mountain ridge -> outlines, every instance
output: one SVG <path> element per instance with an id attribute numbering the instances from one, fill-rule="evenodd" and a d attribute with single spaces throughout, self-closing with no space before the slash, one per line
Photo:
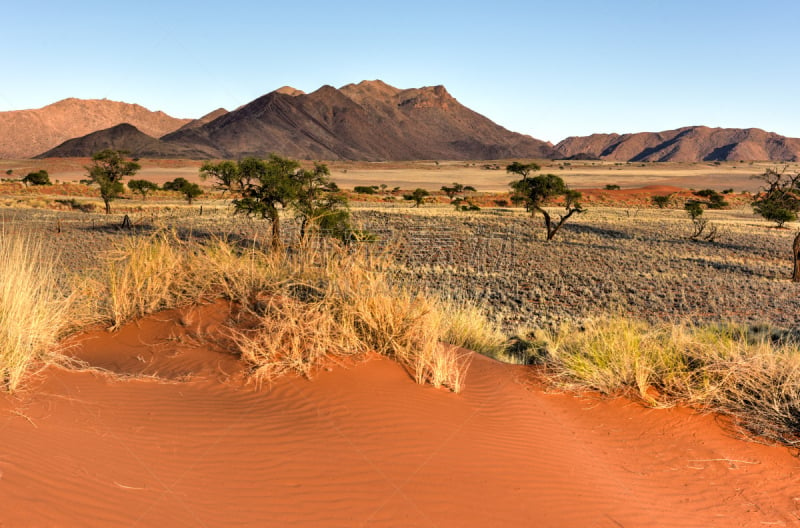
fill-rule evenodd
<path id="1" fill-rule="evenodd" d="M 264 157 L 273 152 L 289 157 L 309 159 L 336 159 L 372 161 L 428 159 L 494 159 L 502 157 L 555 157 L 559 154 L 550 143 L 508 130 L 462 105 L 442 85 L 402 90 L 376 80 L 347 85 L 339 89 L 327 84 L 308 94 L 291 87 L 283 87 L 262 96 L 230 112 L 226 112 L 203 123 L 192 123 L 157 138 L 164 146 L 158 147 L 148 141 L 148 152 L 180 153 L 199 158 L 238 158 L 248 156 Z M 82 143 L 71 141 L 42 153 L 39 157 L 76 156 L 81 146 L 96 146 L 102 137 L 101 133 Z M 134 148 L 128 148 L 134 155 L 141 156 Z M 85 157 L 92 153 L 86 150 L 81 152 Z"/>
<path id="2" fill-rule="evenodd" d="M 192 121 L 188 119 L 178 119 L 159 111 L 151 111 L 141 105 L 101 99 L 87 99 L 67 98 L 37 109 L 20 110 L 0 112 L 0 158 L 11 159 L 32 157 L 65 141 L 127 122 L 132 124 L 145 133 L 152 136 L 160 136 L 177 129 Z"/>
<path id="3" fill-rule="evenodd" d="M 699 125 L 658 132 L 643 132 L 627 134 L 610 133 L 568 137 L 557 144 L 556 148 L 567 158 L 577 157 L 618 161 L 664 161 L 687 162 L 714 161 L 800 161 L 800 138 L 791 138 L 757 128 L 715 128 Z"/>

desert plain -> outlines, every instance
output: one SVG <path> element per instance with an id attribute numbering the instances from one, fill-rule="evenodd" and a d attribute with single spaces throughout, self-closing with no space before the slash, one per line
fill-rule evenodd
<path id="1" fill-rule="evenodd" d="M 794 526 L 800 524 L 800 466 L 792 434 L 762 435 L 745 418 L 716 407 L 669 398 L 668 390 L 656 382 L 610 389 L 601 384 L 576 386 L 542 358 L 496 354 L 525 364 L 508 364 L 452 344 L 441 348 L 464 369 L 458 392 L 416 383 L 413 368 L 369 349 L 345 358 L 333 354 L 311 370 L 258 381 L 230 337 L 239 309 L 234 300 L 199 294 L 193 302 L 117 323 L 101 319 L 66 332 L 53 351 L 30 369 L 18 391 L 0 394 L 0 526 L 725 526 Z M 408 163 L 329 163 L 333 180 L 347 191 L 357 185 L 437 189 L 455 182 L 476 187 L 480 211 L 456 212 L 443 196 L 416 209 L 398 196 L 350 196 L 354 220 L 375 239 L 367 244 L 390 261 L 384 276 L 407 291 L 478 307 L 497 331 L 509 338 L 570 327 L 576 333 L 594 317 L 625 317 L 651 324 L 736 324 L 780 336 L 798 332 L 800 285 L 789 281 L 795 222 L 778 229 L 753 213 L 749 203 L 760 182 L 752 179 L 774 163 L 683 163 L 543 162 L 542 172 L 552 172 L 583 193 L 587 210 L 568 222 L 553 241 L 545 242 L 540 221 L 520 208 L 497 204 L 513 178 L 503 169 L 508 162 L 437 161 Z M 102 215 L 99 199 L 77 182 L 84 177 L 86 160 L 0 160 L 2 172 L 46 169 L 57 183 L 47 189 L 0 183 L 4 237 L 22 234 L 44 242 L 60 286 L 76 290 L 74 276 L 90 291 L 108 256 L 120 247 L 170 231 L 179 239 L 203 242 L 224 236 L 252 248 L 265 241 L 268 227 L 263 221 L 231 216 L 228 201 L 197 178 L 199 161 L 143 160 L 139 177 L 162 183 L 180 176 L 205 185 L 208 195 L 189 205 L 166 191 L 142 201 L 129 195 L 113 203 L 114 215 Z M 704 213 L 718 229 L 714 240 L 690 240 L 691 223 L 681 205 L 696 189 L 730 190 L 728 208 Z M 650 204 L 652 195 L 672 195 L 675 201 L 663 210 Z M 124 214 L 132 220 L 132 230 L 118 228 Z M 286 243 L 292 245 L 291 218 L 287 218 Z M 782 404 L 800 399 L 796 393 L 783 395 Z"/>

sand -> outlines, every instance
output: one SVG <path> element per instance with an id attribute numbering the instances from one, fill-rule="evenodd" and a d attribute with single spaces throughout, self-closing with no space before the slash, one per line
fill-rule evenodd
<path id="1" fill-rule="evenodd" d="M 415 384 L 397 363 L 372 355 L 363 362 L 325 367 L 311 380 L 289 376 L 259 390 L 247 382 L 240 363 L 228 351 L 221 326 L 228 314 L 224 303 L 181 311 L 163 312 L 129 325 L 113 334 L 98 329 L 70 340 L 70 353 L 107 372 L 73 370 L 50 366 L 39 372 L 21 393 L 0 396 L 0 526 L 407 526 L 460 527 L 515 526 L 562 527 L 795 526 L 800 518 L 800 462 L 789 449 L 741 441 L 722 419 L 680 408 L 651 410 L 625 399 L 605 399 L 593 394 L 569 395 L 546 388 L 530 367 L 506 365 L 475 355 L 461 395 Z"/>

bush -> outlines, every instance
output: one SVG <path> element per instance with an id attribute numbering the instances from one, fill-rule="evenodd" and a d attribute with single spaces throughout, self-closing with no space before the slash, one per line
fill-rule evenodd
<path id="1" fill-rule="evenodd" d="M 25 176 L 21 181 L 27 186 L 28 184 L 37 186 L 48 185 L 52 185 L 49 176 L 48 172 L 45 170 L 41 170 L 36 172 L 32 172 Z"/>
<path id="2" fill-rule="evenodd" d="M 360 194 L 365 194 L 372 195 L 377 193 L 377 187 L 375 186 L 355 186 L 354 188 L 354 192 Z"/>
<path id="3" fill-rule="evenodd" d="M 620 190 L 621 188 L 619 185 L 615 184 L 608 184 L 604 186 L 605 190 Z"/>
<path id="4" fill-rule="evenodd" d="M 670 203 L 671 199 L 671 195 L 657 195 L 651 197 L 651 202 L 659 208 L 662 209 L 666 207 Z"/>

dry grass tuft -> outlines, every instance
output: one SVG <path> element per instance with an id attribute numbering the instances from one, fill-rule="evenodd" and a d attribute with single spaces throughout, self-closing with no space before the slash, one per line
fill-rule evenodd
<path id="1" fill-rule="evenodd" d="M 666 406 L 680 403 L 728 414 L 749 434 L 786 444 L 800 444 L 800 344 L 790 336 L 760 333 L 744 326 L 726 325 L 653 324 L 617 317 L 589 320 L 580 329 L 574 325 L 565 325 L 554 331 L 539 331 L 534 335 L 542 361 L 562 386 L 581 389 L 594 389 L 608 394 L 632 391 L 651 405 Z"/>
<path id="2" fill-rule="evenodd" d="M 257 383 L 269 381 L 291 370 L 310 377 L 314 369 L 329 358 L 358 354 L 371 350 L 392 357 L 404 365 L 417 382 L 461 391 L 466 365 L 463 355 L 442 345 L 442 340 L 461 346 L 491 342 L 496 336 L 480 339 L 478 312 L 455 309 L 426 295 L 414 294 L 389 280 L 386 260 L 358 250 L 333 244 L 287 252 L 273 252 L 252 246 L 243 247 L 222 239 L 187 242 L 168 232 L 160 232 L 148 238 L 132 238 L 109 256 L 105 278 L 108 316 L 114 328 L 129 320 L 157 311 L 221 295 L 240 304 L 257 323 L 249 330 L 232 330 L 233 339 L 245 361 L 250 365 Z"/>
<path id="3" fill-rule="evenodd" d="M 4 270 L 0 276 L 0 388 L 13 392 L 19 385 L 32 362 L 45 358 L 56 345 L 58 340 L 70 325 L 69 311 L 71 299 L 62 293 L 55 280 L 56 274 L 53 258 L 44 251 L 41 241 L 21 236 L 10 236 L 0 231 L 0 269 Z"/>

